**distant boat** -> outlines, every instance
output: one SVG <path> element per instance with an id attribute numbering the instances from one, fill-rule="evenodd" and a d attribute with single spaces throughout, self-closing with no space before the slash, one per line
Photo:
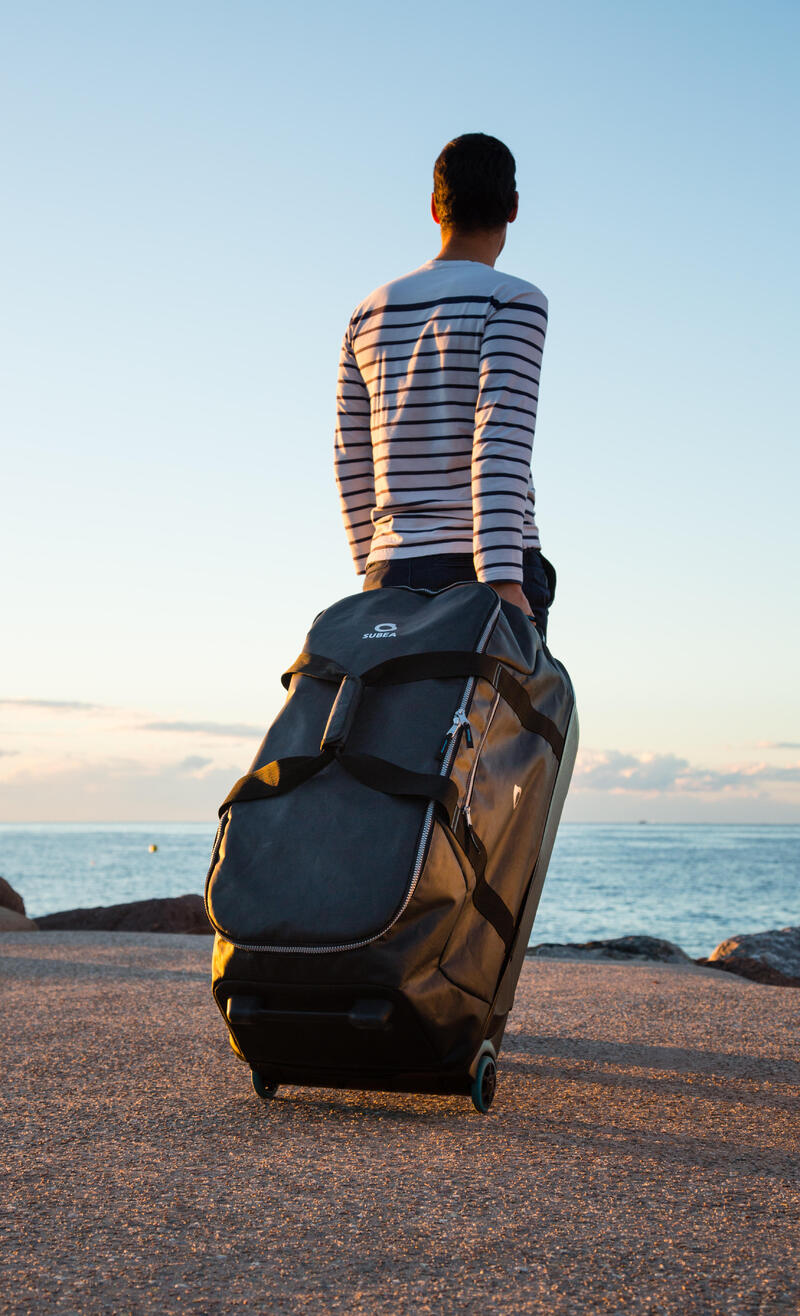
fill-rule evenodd
<path id="1" fill-rule="evenodd" d="M 150 844 L 149 847 L 149 852 L 151 853 L 155 853 L 158 849 L 158 848 L 157 844 Z"/>

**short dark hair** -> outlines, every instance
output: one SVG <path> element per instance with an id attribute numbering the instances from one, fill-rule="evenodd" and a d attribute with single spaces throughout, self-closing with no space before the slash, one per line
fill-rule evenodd
<path id="1" fill-rule="evenodd" d="M 507 146 L 496 138 L 482 133 L 469 133 L 455 138 L 444 147 L 434 164 L 434 198 L 440 222 L 445 226 L 468 231 L 495 229 L 506 223 L 513 207 L 516 181 L 514 158 Z"/>

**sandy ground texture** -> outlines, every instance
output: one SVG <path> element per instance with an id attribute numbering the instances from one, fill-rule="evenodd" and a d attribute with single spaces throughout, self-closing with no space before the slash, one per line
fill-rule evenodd
<path id="1" fill-rule="evenodd" d="M 488 1117 L 474 1112 L 468 1100 L 290 1088 L 266 1105 L 254 1097 L 246 1070 L 230 1050 L 209 991 L 210 939 L 146 934 L 31 933 L 0 936 L 3 1179 L 0 1206 L 0 1311 L 10 1313 L 540 1313 L 796 1313 L 800 1308 L 800 1085 L 798 993 L 692 967 L 528 961 L 501 1060 L 499 1095 Z"/>

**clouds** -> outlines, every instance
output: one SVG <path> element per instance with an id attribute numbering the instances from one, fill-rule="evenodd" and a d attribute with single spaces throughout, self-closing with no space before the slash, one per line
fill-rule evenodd
<path id="1" fill-rule="evenodd" d="M 70 701 L 43 699 L 15 698 L 17 699 L 0 699 L 0 707 L 8 707 L 35 710 L 44 710 L 58 712 L 74 712 L 105 711 L 104 706 L 80 701 Z"/>
<path id="2" fill-rule="evenodd" d="M 257 736 L 261 739 L 266 728 L 246 723 L 219 723 L 211 721 L 154 721 L 141 724 L 139 729 L 143 731 L 170 732 L 209 735 L 237 739 L 247 739 Z"/>
<path id="3" fill-rule="evenodd" d="M 603 791 L 616 794 L 625 792 L 653 795 L 668 793 L 713 795 L 736 793 L 753 797 L 762 795 L 769 786 L 800 784 L 800 763 L 782 766 L 765 763 L 734 765 L 720 769 L 692 766 L 687 759 L 671 754 L 626 754 L 615 750 L 595 751 L 589 749 L 580 753 L 573 779 L 573 791 Z"/>
<path id="4" fill-rule="evenodd" d="M 75 699 L 0 699 L 4 715 L 3 745 L 0 751 L 0 820 L 197 819 L 212 815 L 232 785 L 244 772 L 274 710 L 266 709 L 264 724 L 192 716 L 198 705 L 175 718 Z M 569 815 L 599 821 L 646 815 L 712 821 L 724 815 L 731 821 L 800 817 L 800 741 L 750 741 L 740 745 L 738 761 L 726 760 L 722 746 L 704 762 L 691 753 L 582 748 L 571 787 Z"/>
<path id="5" fill-rule="evenodd" d="M 38 698 L 0 700 L 4 734 L 0 760 L 0 821 L 172 820 L 213 818 L 220 802 L 245 770 L 264 732 L 265 726 L 230 720 L 188 717 L 162 718 L 151 709 L 137 710 L 79 700 Z"/>
<path id="6" fill-rule="evenodd" d="M 208 821 L 212 829 L 219 805 L 242 772 L 242 767 L 215 765 L 203 756 L 191 756 L 182 760 L 155 765 L 135 759 L 120 757 L 57 764 L 48 770 L 43 765 L 22 770 L 7 780 L 0 780 L 0 821 L 26 822 L 149 821 Z"/>
<path id="7" fill-rule="evenodd" d="M 255 724 L 236 722 L 219 722 L 211 720 L 148 720 L 148 715 L 143 713 L 138 715 L 135 728 L 140 731 L 203 735 L 233 739 L 249 739 L 263 736 L 266 728 Z M 99 712 L 116 716 L 131 717 L 130 711 L 99 704 L 75 700 L 33 699 L 27 698 L 0 699 L 0 707 L 39 712 L 70 713 L 78 714 Z"/>
<path id="8" fill-rule="evenodd" d="M 688 761 L 673 755 L 646 755 L 637 756 L 616 751 L 587 751 L 581 752 L 573 779 L 573 789 L 642 791 L 655 792 L 672 789 L 679 775 L 688 768 Z"/>
<path id="9" fill-rule="evenodd" d="M 192 756 L 188 756 L 176 765 L 176 771 L 192 774 L 198 774 L 213 763 L 213 759 L 197 755 Z"/>

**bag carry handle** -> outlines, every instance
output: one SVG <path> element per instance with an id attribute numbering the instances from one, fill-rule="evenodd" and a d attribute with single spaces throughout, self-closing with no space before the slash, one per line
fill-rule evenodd
<path id="1" fill-rule="evenodd" d="M 487 680 L 511 708 L 524 728 L 546 740 L 559 762 L 563 754 L 565 739 L 553 720 L 535 709 L 525 689 L 497 658 L 471 651 L 434 651 L 389 659 L 366 670 L 357 678 L 364 688 L 434 679 L 475 676 Z M 304 651 L 280 680 L 287 689 L 293 675 L 302 674 L 339 683 L 349 674 L 334 660 Z"/>

